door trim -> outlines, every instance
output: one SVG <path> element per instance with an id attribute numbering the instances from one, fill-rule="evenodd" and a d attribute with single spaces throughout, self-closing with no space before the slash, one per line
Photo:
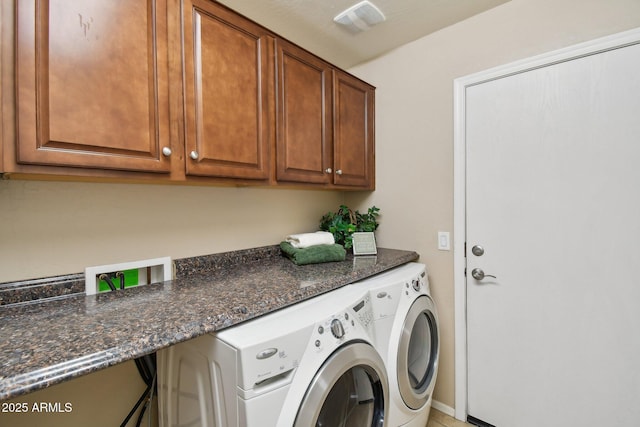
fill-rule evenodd
<path id="1" fill-rule="evenodd" d="M 607 51 L 640 43 L 640 28 L 631 30 L 608 36 L 493 68 L 454 80 L 454 286 L 455 356 L 454 368 L 455 376 L 455 418 L 465 421 L 467 417 L 467 344 L 466 311 L 467 307 L 465 270 L 466 264 L 465 252 L 466 230 L 466 101 L 465 93 L 468 87 L 505 77 Z"/>

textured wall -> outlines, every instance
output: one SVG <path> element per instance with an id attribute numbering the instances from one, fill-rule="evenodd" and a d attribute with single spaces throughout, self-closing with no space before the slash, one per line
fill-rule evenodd
<path id="1" fill-rule="evenodd" d="M 142 185 L 25 181 L 0 181 L 0 282 L 58 274 L 83 272 L 86 266 L 115 263 L 170 255 L 173 259 L 280 243 L 286 234 L 316 230 L 321 216 L 327 211 L 336 209 L 343 199 L 340 192 L 248 188 Z"/>

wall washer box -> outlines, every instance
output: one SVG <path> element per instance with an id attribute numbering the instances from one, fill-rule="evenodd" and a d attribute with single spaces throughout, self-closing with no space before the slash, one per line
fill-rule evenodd
<path id="1" fill-rule="evenodd" d="M 98 293 L 98 283 L 97 276 L 103 273 L 109 273 L 135 269 L 139 269 L 138 280 L 138 284 L 154 283 L 166 281 L 172 279 L 172 264 L 170 256 L 159 258 L 135 261 L 116 264 L 87 267 L 85 270 L 85 291 L 86 295 L 92 295 Z M 150 277 L 147 279 L 147 267 L 150 271 Z"/>

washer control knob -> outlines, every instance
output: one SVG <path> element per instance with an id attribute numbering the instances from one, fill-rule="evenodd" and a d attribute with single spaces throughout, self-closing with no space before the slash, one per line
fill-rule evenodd
<path id="1" fill-rule="evenodd" d="M 331 331 L 334 336 L 334 337 L 339 339 L 343 337 L 345 334 L 344 328 L 340 320 L 338 319 L 333 319 L 331 323 Z"/>
<path id="2" fill-rule="evenodd" d="M 420 289 L 420 281 L 417 279 L 413 279 L 412 282 L 412 286 L 415 291 L 419 291 Z"/>

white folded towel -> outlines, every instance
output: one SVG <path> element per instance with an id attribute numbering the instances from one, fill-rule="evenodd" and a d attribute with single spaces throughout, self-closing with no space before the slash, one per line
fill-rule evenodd
<path id="1" fill-rule="evenodd" d="M 334 237 L 332 233 L 324 231 L 320 231 L 313 233 L 309 233 L 293 234 L 286 237 L 286 241 L 296 248 L 306 248 L 311 246 L 322 245 L 330 245 L 335 243 Z"/>

